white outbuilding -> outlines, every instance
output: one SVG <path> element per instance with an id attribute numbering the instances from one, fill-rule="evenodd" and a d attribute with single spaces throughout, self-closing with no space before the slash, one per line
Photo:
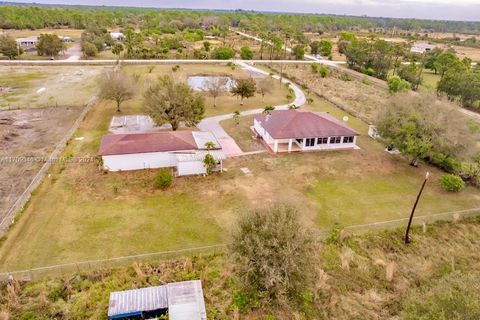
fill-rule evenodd
<path id="1" fill-rule="evenodd" d="M 124 40 L 124 34 L 120 32 L 110 32 L 110 37 L 111 35 L 112 40 L 116 41 L 121 42 Z"/>
<path id="2" fill-rule="evenodd" d="M 166 132 L 132 133 L 124 134 L 111 134 L 103 137 L 100 147 L 99 153 L 102 158 L 104 170 L 113 171 L 123 171 L 162 168 L 170 168 L 174 169 L 177 176 L 196 175 L 202 175 L 207 173 L 207 169 L 204 163 L 205 158 L 209 153 L 218 164 L 212 171 L 222 171 L 222 162 L 226 157 L 221 148 L 220 144 L 211 132 L 187 131 L 168 131 Z"/>

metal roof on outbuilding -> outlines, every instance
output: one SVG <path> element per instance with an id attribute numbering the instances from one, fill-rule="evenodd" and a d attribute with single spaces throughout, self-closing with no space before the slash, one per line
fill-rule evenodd
<path id="1" fill-rule="evenodd" d="M 171 320 L 203 320 L 207 319 L 202 285 L 200 280 L 187 281 L 172 283 L 166 285 L 129 290 L 125 291 L 111 292 L 108 313 L 108 319 L 118 319 L 141 315 L 147 312 L 160 310 L 168 308 L 168 318 Z"/>
<path id="2" fill-rule="evenodd" d="M 208 142 L 212 142 L 215 146 L 216 150 L 217 149 L 221 148 L 220 144 L 212 132 L 192 131 L 192 135 L 197 145 L 198 149 L 206 149 L 206 148 L 205 144 Z"/>
<path id="3" fill-rule="evenodd" d="M 151 287 L 116 292 L 111 292 L 110 297 L 108 315 L 109 319 L 113 319 L 131 316 L 139 315 L 143 312 L 153 311 L 168 308 L 167 288 L 164 286 L 157 286 Z"/>
<path id="4" fill-rule="evenodd" d="M 199 151 L 188 153 L 176 153 L 175 156 L 178 162 L 200 161 L 204 161 L 206 154 L 210 154 L 213 156 L 214 160 L 219 161 L 224 160 L 226 159 L 226 155 L 220 150 L 213 150 L 209 151 Z"/>
<path id="5" fill-rule="evenodd" d="M 202 286 L 200 280 L 195 280 L 191 281 L 187 281 L 167 284 L 167 290 L 169 306 L 169 320 L 202 320 L 207 319 Z"/>

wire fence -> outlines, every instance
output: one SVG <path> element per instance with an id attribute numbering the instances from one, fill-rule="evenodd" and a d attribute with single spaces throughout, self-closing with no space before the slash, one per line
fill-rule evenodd
<path id="1" fill-rule="evenodd" d="M 224 253 L 228 244 L 218 244 L 214 245 L 175 250 L 112 258 L 69 263 L 61 264 L 18 271 L 0 273 L 0 281 L 6 281 L 12 278 L 25 281 L 31 281 L 41 279 L 46 277 L 65 276 L 82 273 L 87 273 L 99 270 L 103 270 L 130 265 L 135 262 L 157 262 L 186 257 L 191 257 L 206 254 L 210 255 Z M 430 224 L 439 221 L 456 221 L 480 215 L 480 208 L 474 208 L 472 209 L 426 215 L 414 217 L 413 222 L 414 225 Z M 342 228 L 347 234 L 360 234 L 366 232 L 407 227 L 408 218 L 358 225 L 349 226 Z M 327 233 L 321 235 L 326 237 Z"/>
<path id="2" fill-rule="evenodd" d="M 418 225 L 429 224 L 433 223 L 437 221 L 457 221 L 463 219 L 480 215 L 480 208 L 475 208 L 471 209 L 457 211 L 438 213 L 434 214 L 430 214 L 419 216 L 414 216 L 411 224 Z M 351 233 L 359 233 L 378 230 L 393 229 L 402 227 L 406 227 L 408 222 L 409 218 L 401 218 L 403 219 L 398 219 L 380 222 L 365 224 L 348 226 L 343 228 L 346 232 Z"/>
<path id="3" fill-rule="evenodd" d="M 95 260 L 61 264 L 18 271 L 0 273 L 0 281 L 8 281 L 11 277 L 17 280 L 30 281 L 41 279 L 46 277 L 61 276 L 66 276 L 74 274 L 85 273 L 91 272 L 97 270 L 110 269 L 131 264 L 135 262 L 156 262 L 187 257 L 198 256 L 204 254 L 223 253 L 228 244 L 217 244 L 215 245 L 175 250 L 152 253 Z"/>
<path id="4" fill-rule="evenodd" d="M 22 210 L 29 200 L 33 191 L 40 185 L 55 159 L 59 156 L 87 114 L 96 100 L 94 96 L 85 107 L 63 139 L 58 143 L 53 151 L 27 187 L 24 191 L 17 199 L 6 213 L 1 217 L 0 224 L 0 236 L 3 235 L 14 222 L 16 214 Z"/>

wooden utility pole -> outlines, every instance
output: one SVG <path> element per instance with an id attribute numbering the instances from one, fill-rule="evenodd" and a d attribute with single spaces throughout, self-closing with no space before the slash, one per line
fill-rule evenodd
<path id="1" fill-rule="evenodd" d="M 404 240 L 405 242 L 405 244 L 409 244 L 411 242 L 409 237 L 409 233 L 416 208 L 420 198 L 422 194 L 427 181 L 429 178 L 429 172 L 427 172 L 425 178 L 418 194 L 416 200 L 412 209 L 411 213 L 407 227 Z"/>

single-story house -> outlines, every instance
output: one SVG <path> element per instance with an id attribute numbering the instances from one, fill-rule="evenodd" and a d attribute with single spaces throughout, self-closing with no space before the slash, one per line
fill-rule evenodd
<path id="1" fill-rule="evenodd" d="M 110 37 L 111 35 L 112 40 L 117 41 L 123 41 L 124 39 L 124 34 L 120 32 L 110 32 Z"/>
<path id="2" fill-rule="evenodd" d="M 108 320 L 119 319 L 130 319 L 134 318 L 145 319 L 152 319 L 156 317 L 167 315 L 170 320 L 202 320 L 206 319 L 206 312 L 202 286 L 200 280 L 171 283 L 164 285 L 137 289 L 115 292 L 111 292 L 109 301 Z"/>
<path id="3" fill-rule="evenodd" d="M 263 114 L 255 116 L 252 130 L 257 137 L 262 139 L 272 152 L 310 151 L 340 149 L 359 149 L 356 145 L 356 138 L 359 134 L 354 130 L 344 123 L 336 119 L 327 113 L 313 112 L 309 112 L 298 110 L 276 110 L 267 115 Z"/>
<path id="4" fill-rule="evenodd" d="M 434 45 L 429 44 L 425 43 L 415 43 L 411 48 L 410 52 L 411 51 L 413 53 L 420 53 L 422 54 L 432 50 L 436 48 L 436 46 Z"/>
<path id="5" fill-rule="evenodd" d="M 24 47 L 26 48 L 31 47 L 35 47 L 38 43 L 38 37 L 36 36 L 30 36 L 32 37 L 20 38 L 16 39 L 17 45 L 21 46 L 19 47 Z"/>
<path id="6" fill-rule="evenodd" d="M 63 41 L 61 42 L 74 42 L 72 38 L 68 36 L 62 36 L 58 37 Z"/>
<path id="7" fill-rule="evenodd" d="M 175 169 L 178 176 L 207 174 L 207 170 L 203 162 L 207 154 L 211 154 L 217 163 L 217 167 L 212 171 L 222 171 L 222 162 L 226 157 L 221 148 L 220 144 L 211 132 L 183 131 L 168 131 L 166 132 L 132 133 L 124 134 L 112 134 L 104 136 L 101 142 L 99 153 L 103 161 L 103 166 L 105 170 L 114 171 L 122 171 L 148 169 L 163 168 L 171 168 Z M 207 149 L 206 142 L 213 142 L 213 148 Z"/>

